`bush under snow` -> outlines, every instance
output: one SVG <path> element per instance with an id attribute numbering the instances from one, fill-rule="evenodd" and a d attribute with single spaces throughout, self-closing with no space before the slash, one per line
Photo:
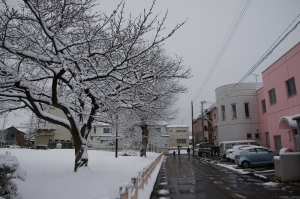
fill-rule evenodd
<path id="1" fill-rule="evenodd" d="M 12 179 L 20 179 L 24 181 L 26 180 L 26 178 L 27 172 L 19 166 L 19 163 L 16 157 L 11 155 L 7 151 L 6 154 L 0 154 L 0 197 L 2 197 L 6 199 L 18 199 L 22 198 L 20 194 L 18 192 L 18 187 L 16 183 L 11 180 Z"/>

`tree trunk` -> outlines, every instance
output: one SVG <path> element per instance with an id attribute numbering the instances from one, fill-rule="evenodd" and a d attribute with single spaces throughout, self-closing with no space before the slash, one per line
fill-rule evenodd
<path id="1" fill-rule="evenodd" d="M 142 149 L 140 151 L 140 157 L 141 157 L 145 156 L 146 158 L 146 152 L 148 141 L 148 128 L 147 130 L 148 125 L 144 124 L 140 126 L 142 130 Z"/>
<path id="2" fill-rule="evenodd" d="M 88 164 L 87 144 L 87 142 L 83 143 L 81 140 L 85 138 L 80 138 L 78 133 L 72 133 L 73 140 L 75 151 L 75 162 L 74 171 L 76 172 L 80 167 L 87 166 Z"/>

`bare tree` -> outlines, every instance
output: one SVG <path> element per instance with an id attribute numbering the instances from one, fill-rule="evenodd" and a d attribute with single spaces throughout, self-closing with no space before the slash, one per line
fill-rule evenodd
<path id="1" fill-rule="evenodd" d="M 141 130 L 137 130 L 141 135 L 140 146 L 140 157 L 146 157 L 146 151 L 149 141 L 153 144 L 153 143 L 157 142 L 158 136 L 160 136 L 160 132 L 157 132 L 156 129 L 164 121 L 169 121 L 177 117 L 177 111 L 174 107 L 174 103 L 176 102 L 178 93 L 182 93 L 186 91 L 186 88 L 182 86 L 176 81 L 170 80 L 165 81 L 157 81 L 151 85 L 155 87 L 153 94 L 151 95 L 155 95 L 155 98 L 150 97 L 147 95 L 144 96 L 140 93 L 139 99 L 144 101 L 142 102 L 146 105 L 137 109 L 126 110 L 122 112 L 120 112 L 123 123 L 123 126 L 128 127 L 123 130 L 126 130 L 132 128 L 137 127 Z"/>
<path id="2" fill-rule="evenodd" d="M 38 118 L 36 116 L 32 111 L 31 114 L 31 115 L 28 121 L 22 124 L 22 126 L 25 130 L 24 140 L 25 138 L 27 148 L 31 147 L 31 140 L 35 137 L 37 130 L 41 129 L 40 127 L 41 125 L 44 126 L 45 122 Z"/>
<path id="3" fill-rule="evenodd" d="M 129 108 L 138 109 L 149 104 L 144 104 L 140 97 L 147 97 L 155 99 L 157 95 L 152 95 L 155 91 L 155 87 L 148 87 L 158 80 L 177 79 L 186 78 L 191 70 L 183 68 L 181 59 L 173 59 L 165 55 L 162 46 L 164 41 L 184 24 L 179 24 L 166 36 L 161 35 L 164 28 L 166 14 L 160 22 L 157 16 L 152 16 L 154 2 L 148 11 L 135 18 L 124 19 L 123 12 L 124 4 L 120 4 L 111 16 L 91 11 L 95 5 L 93 0 L 75 0 L 71 1 L 47 0 L 23 0 L 24 4 L 19 11 L 10 7 L 2 0 L 0 15 L 0 101 L 5 102 L 9 105 L 1 108 L 0 112 L 27 108 L 34 112 L 37 117 L 57 125 L 63 126 L 71 132 L 75 149 L 75 162 L 74 171 L 83 166 L 87 166 L 88 162 L 87 147 L 87 139 L 95 118 L 103 118 L 107 112 L 121 108 Z M 44 105 L 52 106 L 64 112 L 64 117 L 58 117 L 45 111 Z M 154 35 L 151 40 L 146 40 L 145 36 L 150 33 Z"/>
<path id="4" fill-rule="evenodd" d="M 2 119 L 3 117 L 2 129 L 1 127 L 0 134 L 0 146 L 1 146 L 5 145 L 6 141 L 7 133 L 6 126 L 5 126 L 8 120 L 8 113 L 3 113 L 1 116 Z"/>

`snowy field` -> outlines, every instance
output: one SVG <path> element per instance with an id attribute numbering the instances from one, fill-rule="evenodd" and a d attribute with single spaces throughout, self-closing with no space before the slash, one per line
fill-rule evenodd
<path id="1" fill-rule="evenodd" d="M 89 160 L 89 167 L 81 170 L 74 174 L 73 170 L 75 157 L 74 150 L 70 149 L 37 150 L 29 149 L 4 149 L 0 148 L 0 154 L 4 154 L 7 150 L 18 159 L 21 168 L 27 171 L 26 181 L 13 179 L 18 184 L 19 192 L 25 199 L 81 199 L 85 198 L 92 199 L 115 199 L 119 194 L 119 188 L 125 181 L 129 183 L 131 178 L 137 176 L 139 171 L 151 164 L 155 158 L 160 154 L 156 153 L 147 153 L 147 158 L 143 158 L 136 156 L 119 156 L 117 159 L 114 152 L 108 152 L 93 150 L 88 150 Z M 143 191 L 139 191 L 139 199 L 145 199 L 149 198 L 155 182 L 161 163 L 155 170 L 150 178 L 149 182 Z"/>

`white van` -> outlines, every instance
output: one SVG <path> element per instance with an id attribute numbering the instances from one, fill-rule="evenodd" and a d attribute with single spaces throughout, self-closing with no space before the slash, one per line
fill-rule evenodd
<path id="1" fill-rule="evenodd" d="M 226 153 L 227 149 L 229 149 L 236 145 L 253 145 L 260 146 L 256 141 L 252 140 L 237 140 L 235 141 L 227 141 L 221 142 L 219 143 L 220 155 L 221 157 L 225 158 Z"/>

